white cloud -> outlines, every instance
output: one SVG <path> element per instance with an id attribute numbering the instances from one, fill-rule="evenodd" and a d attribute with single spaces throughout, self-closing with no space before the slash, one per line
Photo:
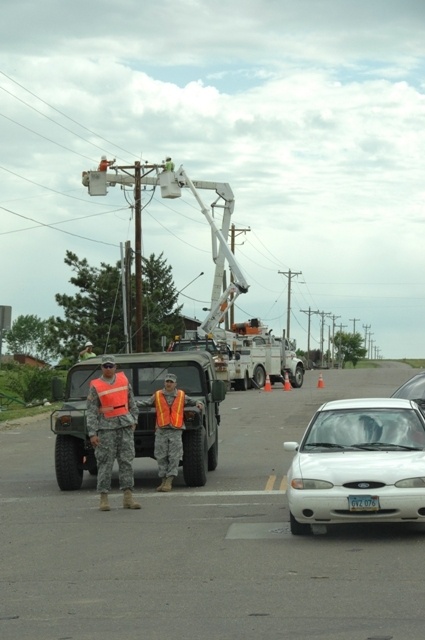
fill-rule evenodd
<path id="1" fill-rule="evenodd" d="M 298 310 L 316 308 L 341 317 L 339 321 L 352 330 L 351 318 L 360 318 L 357 329 L 371 324 L 376 346 L 385 357 L 422 356 L 422 276 L 424 265 L 421 232 L 424 217 L 425 99 L 423 89 L 423 4 L 420 0 L 363 2 L 242 0 L 208 3 L 197 0 L 146 5 L 129 0 L 125 2 L 59 3 L 48 0 L 4 2 L 0 32 L 0 134 L 2 139 L 0 265 L 3 274 L 0 303 L 13 306 L 13 316 L 33 313 L 43 317 L 59 313 L 54 293 L 76 291 L 68 282 L 72 272 L 62 263 L 68 248 L 94 265 L 119 260 L 119 243 L 134 237 L 134 223 L 122 190 L 110 189 L 107 198 L 90 198 L 80 182 L 81 170 L 95 168 L 102 152 L 130 165 L 137 159 L 159 162 L 169 153 L 195 179 L 229 182 L 237 199 L 233 221 L 239 229 L 250 227 L 235 250 L 251 284 L 248 294 L 238 299 L 237 320 L 259 315 L 277 331 L 286 326 L 286 278 L 277 271 L 302 271 L 303 284 L 293 281 L 292 333 L 305 348 L 307 317 Z M 202 270 L 206 273 L 185 290 L 185 313 L 203 318 L 210 294 L 213 274 L 209 231 L 196 202 L 186 191 L 181 201 L 162 201 L 157 193 L 143 213 L 143 243 L 145 254 L 163 252 L 173 269 L 177 289 L 181 289 Z M 208 205 L 215 199 L 213 192 L 200 194 Z M 313 318 L 314 336 L 318 336 L 318 317 Z"/>

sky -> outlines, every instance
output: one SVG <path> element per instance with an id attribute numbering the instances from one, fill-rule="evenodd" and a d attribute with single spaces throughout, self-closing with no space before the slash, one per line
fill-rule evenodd
<path id="1" fill-rule="evenodd" d="M 419 0 L 186 0 L 148 3 L 132 0 L 111 1 L 3 0 L 0 28 L 0 219 L 0 305 L 12 306 L 12 324 L 19 315 L 62 316 L 54 295 L 78 293 L 69 281 L 73 273 L 64 261 L 67 249 L 92 265 L 115 264 L 120 258 L 120 245 L 135 238 L 132 192 L 110 187 L 106 197 L 92 197 L 81 183 L 81 171 L 96 169 L 101 155 L 117 159 L 117 165 L 132 165 L 137 161 L 160 164 L 169 154 L 191 179 L 229 183 L 236 199 L 232 222 L 238 230 L 234 254 L 250 286 L 236 301 L 235 321 L 259 318 L 278 335 L 288 326 L 288 287 L 290 283 L 289 335 L 301 349 L 307 349 L 310 317 L 310 349 L 320 349 L 323 319 L 324 347 L 333 331 L 360 332 L 372 358 L 424 358 L 425 250 L 421 240 L 425 222 L 425 2 Z M 166 200 L 148 187 L 142 197 L 142 249 L 145 256 L 162 254 L 170 266 L 184 315 L 204 320 L 211 297 L 214 271 L 209 226 L 191 192 L 184 190 L 180 199 Z M 208 208 L 216 198 L 214 192 L 202 191 L 201 197 Z"/>

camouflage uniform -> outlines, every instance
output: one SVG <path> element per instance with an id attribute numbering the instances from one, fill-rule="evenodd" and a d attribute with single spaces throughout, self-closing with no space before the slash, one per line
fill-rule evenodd
<path id="1" fill-rule="evenodd" d="M 165 427 L 156 428 L 154 454 L 158 464 L 158 474 L 160 478 L 175 477 L 178 475 L 178 469 L 179 463 L 183 458 L 183 453 L 182 432 L 185 427 L 179 428 L 169 425 Z M 177 395 L 177 390 L 175 389 L 170 393 L 164 388 L 162 392 L 168 405 L 172 405 Z M 138 406 L 155 406 L 155 393 L 148 400 L 142 401 L 138 401 Z M 195 406 L 198 402 L 185 394 L 185 406 Z"/>
<path id="2" fill-rule="evenodd" d="M 111 418 L 106 418 L 98 411 L 101 405 L 97 391 L 93 386 L 90 387 L 86 407 L 87 411 L 86 415 L 88 434 L 90 438 L 96 434 L 99 438 L 99 444 L 95 449 L 95 455 L 98 467 L 97 486 L 98 493 L 108 493 L 111 487 L 112 471 L 115 459 L 117 459 L 119 470 L 119 481 L 121 490 L 132 489 L 134 485 L 134 476 L 132 464 L 135 454 L 133 425 L 138 423 L 138 408 L 129 382 L 128 398 L 129 413 Z M 103 381 L 111 383 L 116 379 L 108 380 L 102 377 Z"/>

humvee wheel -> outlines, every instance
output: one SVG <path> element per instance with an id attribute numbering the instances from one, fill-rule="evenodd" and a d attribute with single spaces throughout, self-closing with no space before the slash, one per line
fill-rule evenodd
<path id="1" fill-rule="evenodd" d="M 212 471 L 216 469 L 218 465 L 218 430 L 216 426 L 215 436 L 215 440 L 213 444 L 208 451 L 208 471 Z"/>
<path id="2" fill-rule="evenodd" d="M 59 488 L 63 491 L 68 491 L 77 490 L 81 488 L 83 477 L 83 457 L 84 453 L 83 442 L 79 439 L 72 436 L 62 435 L 57 435 L 55 446 L 55 468 L 57 481 Z"/>
<path id="3" fill-rule="evenodd" d="M 207 478 L 208 458 L 207 439 L 204 427 L 199 429 L 184 431 L 183 434 L 183 474 L 185 482 L 187 486 L 205 486 Z"/>

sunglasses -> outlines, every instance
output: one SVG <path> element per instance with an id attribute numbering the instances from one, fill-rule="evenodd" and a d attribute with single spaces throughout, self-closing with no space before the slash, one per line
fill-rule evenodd
<path id="1" fill-rule="evenodd" d="M 107 364 L 103 364 L 102 367 L 103 368 L 107 369 L 111 369 L 115 368 L 115 365 L 110 363 L 105 363 Z"/>

